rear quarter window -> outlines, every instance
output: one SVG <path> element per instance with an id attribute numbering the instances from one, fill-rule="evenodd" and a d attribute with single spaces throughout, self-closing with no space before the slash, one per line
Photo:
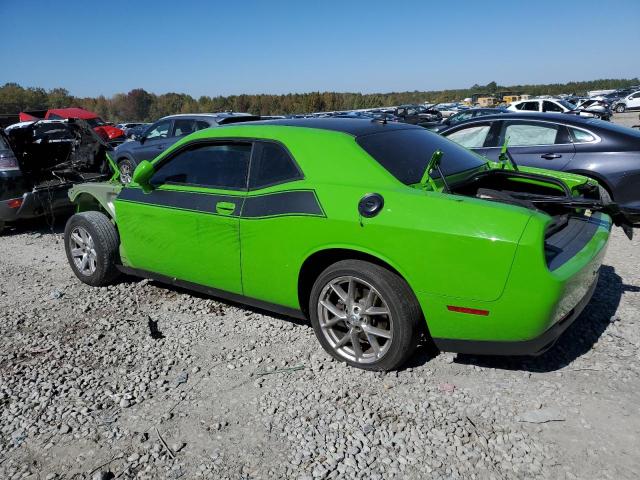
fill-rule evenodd
<path id="1" fill-rule="evenodd" d="M 488 161 L 480 156 L 441 136 L 421 128 L 414 129 L 412 128 L 371 134 L 358 137 L 357 142 L 365 151 L 401 182 L 408 185 L 415 184 L 419 182 L 433 153 L 440 149 L 443 153 L 441 168 L 445 176 L 451 175 L 482 166 Z"/>

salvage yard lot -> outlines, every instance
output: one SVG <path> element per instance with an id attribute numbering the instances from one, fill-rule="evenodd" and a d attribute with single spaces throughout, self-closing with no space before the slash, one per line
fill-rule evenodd
<path id="1" fill-rule="evenodd" d="M 497 478 L 637 478 L 640 422 L 640 240 L 628 241 L 619 229 L 614 230 L 594 297 L 588 307 L 549 353 L 530 359 L 440 354 L 423 347 L 406 369 L 385 374 L 362 371 L 333 361 L 320 347 L 309 325 L 145 281 L 126 278 L 113 287 L 94 289 L 78 282 L 67 265 L 61 235 L 64 222 L 58 221 L 52 234 L 41 222 L 8 230 L 0 239 L 0 336 L 0 478 L 111 478 L 110 473 L 121 478 Z M 640 123 L 635 113 L 615 117 L 626 124 Z"/>

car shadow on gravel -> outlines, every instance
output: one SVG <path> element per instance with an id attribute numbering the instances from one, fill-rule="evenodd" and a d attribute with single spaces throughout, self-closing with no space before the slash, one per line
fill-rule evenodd
<path id="1" fill-rule="evenodd" d="M 601 269 L 597 287 L 592 299 L 581 314 L 559 339 L 551 349 L 540 356 L 534 357 L 475 356 L 475 355 L 458 354 L 455 363 L 507 370 L 517 370 L 542 373 L 555 371 L 563 368 L 592 349 L 612 321 L 616 320 L 616 314 L 623 292 L 628 291 L 640 291 L 636 286 L 624 284 L 622 280 L 613 267 L 604 265 Z"/>
<path id="2" fill-rule="evenodd" d="M 0 233 L 0 238 L 14 235 L 25 234 L 30 234 L 38 236 L 49 234 L 56 234 L 60 235 L 64 233 L 66 222 L 70 215 L 58 215 L 52 219 L 50 218 L 39 218 L 19 221 L 14 223 L 6 224 L 4 229 Z"/>

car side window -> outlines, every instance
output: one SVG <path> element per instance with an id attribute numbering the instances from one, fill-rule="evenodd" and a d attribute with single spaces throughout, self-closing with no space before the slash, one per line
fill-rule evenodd
<path id="1" fill-rule="evenodd" d="M 165 121 L 162 121 L 151 127 L 145 136 L 147 140 L 162 138 L 166 138 L 169 136 L 169 132 L 171 127 L 171 123 L 170 119 Z"/>
<path id="2" fill-rule="evenodd" d="M 543 104 L 543 112 L 563 112 L 563 109 L 557 104 L 553 102 L 549 101 L 544 101 Z"/>
<path id="3" fill-rule="evenodd" d="M 204 121 L 196 121 L 196 130 L 200 130 L 205 129 L 210 127 L 210 124 Z"/>
<path id="4" fill-rule="evenodd" d="M 560 128 L 556 125 L 544 123 L 522 122 L 517 123 L 509 122 L 505 122 L 504 131 L 502 138 L 508 139 L 508 146 L 515 146 L 551 145 L 556 144 Z"/>
<path id="5" fill-rule="evenodd" d="M 523 102 L 521 110 L 528 111 L 539 111 L 539 102 L 535 101 L 532 101 L 528 102 Z"/>
<path id="6" fill-rule="evenodd" d="M 159 167 L 151 180 L 151 185 L 158 186 L 164 184 L 199 186 L 235 190 L 246 190 L 250 156 L 252 147 L 250 143 L 218 143 L 220 144 L 196 145 L 181 151 Z"/>
<path id="7" fill-rule="evenodd" d="M 304 177 L 286 149 L 282 146 L 276 143 L 268 142 L 255 142 L 251 162 L 251 169 L 249 183 L 249 190 L 262 188 L 273 185 L 296 180 Z"/>
<path id="8" fill-rule="evenodd" d="M 474 112 L 462 112 L 464 113 L 459 113 L 453 116 L 456 118 L 451 118 L 450 124 L 451 123 L 453 124 L 458 123 L 467 120 L 471 119 L 474 115 Z"/>
<path id="9" fill-rule="evenodd" d="M 595 141 L 595 136 L 588 132 L 584 130 L 568 127 L 570 131 L 573 143 L 589 143 Z"/>
<path id="10" fill-rule="evenodd" d="M 185 136 L 192 133 L 196 131 L 195 121 L 190 119 L 175 119 L 174 122 L 174 131 L 173 136 L 178 137 Z"/>
<path id="11" fill-rule="evenodd" d="M 479 148 L 484 146 L 491 127 L 490 124 L 486 124 L 478 126 L 472 126 L 458 130 L 448 135 L 447 138 L 467 148 Z"/>

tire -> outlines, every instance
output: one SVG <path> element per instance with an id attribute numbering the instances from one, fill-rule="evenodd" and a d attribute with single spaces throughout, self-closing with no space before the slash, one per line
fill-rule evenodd
<path id="1" fill-rule="evenodd" d="M 5 228 L 5 222 L 1 220 L 0 221 L 0 235 L 2 234 Z"/>
<path id="2" fill-rule="evenodd" d="M 619 104 L 615 107 L 615 111 L 618 113 L 624 113 L 626 109 L 625 105 L 623 104 Z"/>
<path id="3" fill-rule="evenodd" d="M 104 286 L 113 282 L 118 276 L 119 272 L 116 266 L 119 261 L 119 235 L 114 225 L 108 217 L 102 213 L 95 211 L 89 211 L 73 215 L 67 222 L 64 233 L 65 251 L 71 268 L 78 279 L 91 286 Z"/>
<path id="4" fill-rule="evenodd" d="M 333 357 L 352 366 L 368 370 L 394 370 L 404 364 L 414 351 L 425 328 L 422 312 L 416 297 L 406 282 L 396 274 L 380 266 L 362 260 L 344 260 L 331 265 L 321 273 L 314 283 L 309 300 L 309 309 L 312 326 L 321 345 Z M 353 293 L 354 301 L 349 302 L 349 290 Z M 350 302 L 353 308 L 347 309 Z"/>
<path id="5" fill-rule="evenodd" d="M 121 183 L 126 185 L 131 182 L 132 176 L 136 166 L 133 161 L 128 158 L 123 158 L 118 161 L 118 166 L 120 173 L 120 179 Z"/>

